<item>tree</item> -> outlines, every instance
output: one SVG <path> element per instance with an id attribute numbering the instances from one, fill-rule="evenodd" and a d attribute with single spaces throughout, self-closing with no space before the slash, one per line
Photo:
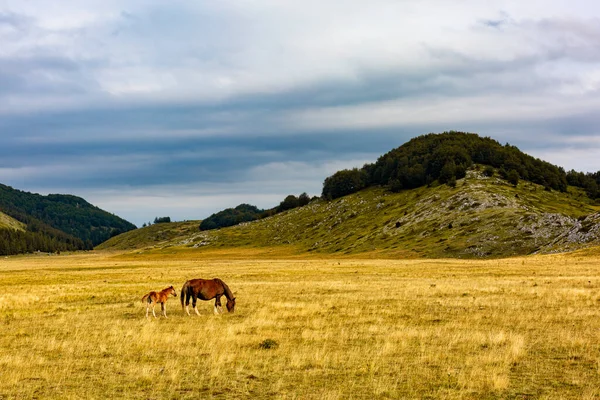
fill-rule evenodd
<path id="1" fill-rule="evenodd" d="M 299 206 L 301 207 L 306 205 L 310 203 L 311 199 L 309 195 L 305 192 L 303 192 L 303 193 L 299 195 L 298 200 Z"/>
<path id="2" fill-rule="evenodd" d="M 199 226 L 200 230 L 208 230 L 225 227 L 236 225 L 240 223 L 259 219 L 265 212 L 265 210 L 258 209 L 257 207 L 249 204 L 241 204 L 234 208 L 228 208 L 214 214 L 203 220 Z"/>
<path id="3" fill-rule="evenodd" d="M 455 176 L 451 176 L 446 183 L 449 186 L 453 188 L 455 188 L 457 183 L 456 181 L 456 177 Z"/>
<path id="4" fill-rule="evenodd" d="M 453 177 L 454 179 L 454 183 L 456 183 L 456 166 L 454 162 L 453 161 L 449 161 L 445 163 L 445 164 L 442 168 L 439 175 L 438 179 L 440 183 L 445 183 L 449 182 Z"/>
<path id="5" fill-rule="evenodd" d="M 514 169 L 511 169 L 507 174 L 506 178 L 509 183 L 515 186 L 517 186 L 519 181 L 519 176 L 518 172 Z"/>
<path id="6" fill-rule="evenodd" d="M 366 171 L 355 168 L 351 170 L 344 170 L 336 172 L 334 175 L 325 179 L 322 193 L 322 197 L 329 200 L 335 199 L 358 191 L 366 187 L 367 177 Z"/>
<path id="7" fill-rule="evenodd" d="M 277 212 L 282 212 L 290 209 L 297 208 L 299 205 L 299 199 L 294 195 L 288 195 L 279 205 L 277 208 Z"/>
<path id="8" fill-rule="evenodd" d="M 400 192 L 403 188 L 403 186 L 400 180 L 398 179 L 391 179 L 389 183 L 389 187 L 392 192 L 396 193 Z"/>

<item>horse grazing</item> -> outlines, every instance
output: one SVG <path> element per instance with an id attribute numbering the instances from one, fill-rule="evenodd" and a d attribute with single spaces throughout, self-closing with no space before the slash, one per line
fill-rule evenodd
<path id="1" fill-rule="evenodd" d="M 220 279 L 216 278 L 211 280 L 199 279 L 194 279 L 186 281 L 182 288 L 180 298 L 182 309 L 184 308 L 184 295 L 185 297 L 185 310 L 189 316 L 189 302 L 192 297 L 192 305 L 197 315 L 200 315 L 197 308 L 197 299 L 208 300 L 215 298 L 214 313 L 218 314 L 223 312 L 220 299 L 224 294 L 227 299 L 226 305 L 228 312 L 234 312 L 235 304 L 235 298 L 229 287 Z"/>
<path id="2" fill-rule="evenodd" d="M 156 316 L 154 308 L 157 303 L 160 303 L 162 312 L 165 318 L 167 318 L 166 311 L 166 303 L 170 294 L 174 297 L 178 297 L 175 290 L 172 285 L 171 287 L 166 288 L 159 292 L 152 291 L 142 297 L 142 302 L 146 302 L 146 316 L 148 319 L 148 313 L 151 306 L 152 308 L 152 312 L 154 317 L 156 318 Z"/>

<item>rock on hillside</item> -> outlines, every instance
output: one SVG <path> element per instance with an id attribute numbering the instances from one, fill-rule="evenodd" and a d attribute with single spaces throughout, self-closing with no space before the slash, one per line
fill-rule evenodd
<path id="1" fill-rule="evenodd" d="M 568 230 L 554 238 L 539 251 L 544 253 L 557 252 L 580 249 L 583 246 L 591 244 L 594 245 L 599 243 L 600 233 L 600 212 L 591 214 L 573 221 Z"/>

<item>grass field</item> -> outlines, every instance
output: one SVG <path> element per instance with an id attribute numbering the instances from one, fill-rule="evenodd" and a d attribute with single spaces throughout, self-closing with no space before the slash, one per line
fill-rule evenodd
<path id="1" fill-rule="evenodd" d="M 563 255 L 480 261 L 442 260 L 395 260 L 295 258 L 264 258 L 252 254 L 204 253 L 200 256 L 191 253 L 132 257 L 106 253 L 0 258 L 0 399 L 25 398 L 134 398 L 138 399 L 229 398 L 334 399 L 439 398 L 462 399 L 508 398 L 523 399 L 551 398 L 600 399 L 600 255 Z M 168 318 L 146 319 L 141 297 L 149 291 L 173 285 L 179 290 L 185 279 L 219 277 L 229 284 L 237 298 L 236 313 L 213 316 L 212 303 L 200 302 L 201 317 L 183 315 L 178 297 L 167 302 Z"/>

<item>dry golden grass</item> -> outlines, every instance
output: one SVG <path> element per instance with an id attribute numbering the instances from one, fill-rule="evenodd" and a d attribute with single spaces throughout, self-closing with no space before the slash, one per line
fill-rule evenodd
<path id="1" fill-rule="evenodd" d="M 0 398 L 103 398 L 272 398 L 289 399 L 438 398 L 461 399 L 502 398 L 600 398 L 600 258 L 593 256 L 550 256 L 487 261 L 260 258 L 227 257 L 225 253 L 210 256 L 176 255 L 125 257 L 104 252 L 73 255 L 13 257 L 0 260 Z M 177 298 L 167 302 L 168 318 L 146 319 L 141 295 L 173 284 L 177 289 L 190 277 L 218 277 L 226 281 L 237 296 L 236 313 L 214 316 L 211 303 L 200 302 L 201 317 L 184 315 Z"/>

